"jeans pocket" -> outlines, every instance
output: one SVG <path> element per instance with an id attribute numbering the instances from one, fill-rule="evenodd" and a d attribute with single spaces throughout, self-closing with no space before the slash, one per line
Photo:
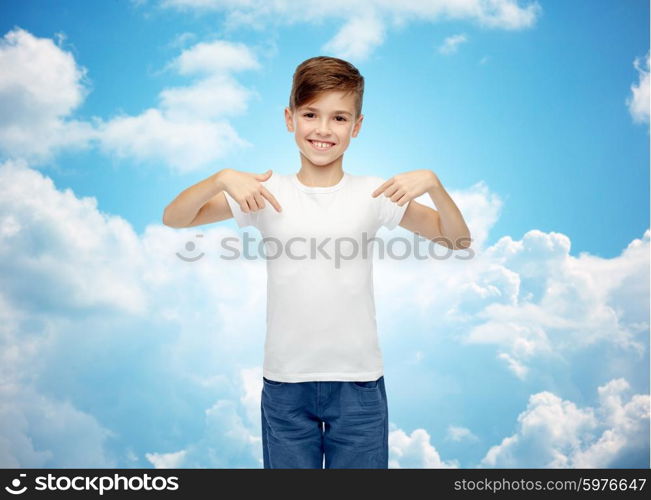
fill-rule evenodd
<path id="1" fill-rule="evenodd" d="M 375 391 L 378 387 L 378 380 L 373 380 L 371 381 L 354 381 L 352 382 L 352 386 L 356 389 L 362 391 Z"/>
<path id="2" fill-rule="evenodd" d="M 298 408 L 302 403 L 302 392 L 299 383 L 284 382 L 272 380 L 263 377 L 263 384 L 261 398 L 261 404 L 269 409 L 276 407 L 276 408 L 285 410 Z"/>
<path id="3" fill-rule="evenodd" d="M 263 377 L 263 381 L 266 385 L 274 387 L 277 386 L 281 386 L 285 385 L 285 382 L 275 381 Z"/>
<path id="4" fill-rule="evenodd" d="M 356 398 L 359 404 L 365 407 L 372 406 L 377 406 L 381 404 L 383 399 L 383 395 L 381 390 L 380 381 L 381 377 L 376 380 L 366 381 L 353 381 L 349 383 L 349 387 L 351 388 L 352 392 L 356 394 Z"/>

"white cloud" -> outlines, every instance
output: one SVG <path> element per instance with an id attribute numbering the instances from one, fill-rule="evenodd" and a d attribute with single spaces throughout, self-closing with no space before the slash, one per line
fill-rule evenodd
<path id="1" fill-rule="evenodd" d="M 357 16 L 351 19 L 344 24 L 333 38 L 323 46 L 323 50 L 327 52 L 337 54 L 338 57 L 348 60 L 363 60 L 367 58 L 374 49 L 383 43 L 385 36 L 385 29 L 383 24 L 380 19 L 369 10 L 361 16 Z"/>
<path id="2" fill-rule="evenodd" d="M 455 460 L 446 461 L 442 460 L 436 449 L 430 442 L 430 435 L 425 429 L 415 429 L 410 434 L 406 434 L 403 430 L 392 426 L 389 433 L 389 468 L 455 468 L 459 467 L 459 463 Z"/>
<path id="3" fill-rule="evenodd" d="M 145 451 L 132 448 L 146 442 L 168 442 L 170 428 L 178 424 L 180 416 L 169 411 L 169 407 L 201 404 L 183 402 L 189 389 L 214 395 L 206 411 L 207 438 L 198 442 L 203 451 L 189 450 L 187 456 L 172 455 L 180 449 L 158 450 L 147 458 L 157 466 L 191 460 L 219 465 L 235 464 L 257 466 L 257 424 L 250 421 L 252 398 L 240 402 L 241 384 L 232 382 L 233 359 L 254 365 L 259 361 L 263 325 L 254 312 L 262 308 L 263 293 L 240 288 L 239 283 L 258 281 L 254 290 L 264 290 L 263 264 L 240 262 L 216 266 L 208 259 L 189 265 L 174 256 L 198 230 L 176 231 L 156 224 L 139 237 L 122 218 L 100 214 L 93 198 L 77 199 L 71 191 L 57 191 L 51 180 L 21 162 L 7 162 L 0 167 L 0 272 L 3 278 L 0 307 L 0 462 L 6 466 L 111 466 L 126 462 L 135 466 L 134 459 L 146 458 Z M 212 245 L 234 231 L 221 227 L 205 233 L 205 245 Z M 79 409 L 79 405 L 94 407 L 93 416 Z M 97 395 L 92 380 L 102 384 L 102 395 Z M 134 432 L 136 443 L 125 441 L 125 435 Z M 122 444 L 126 451 L 111 451 Z"/>
<path id="4" fill-rule="evenodd" d="M 189 43 L 191 43 L 196 40 L 197 36 L 195 33 L 189 32 L 183 32 L 178 34 L 168 43 L 168 47 L 176 49 L 180 48 L 184 48 Z"/>
<path id="5" fill-rule="evenodd" d="M 222 399 L 216 402 L 205 411 L 205 427 L 200 439 L 179 451 L 165 454 L 147 453 L 147 459 L 158 468 L 226 468 L 233 467 L 235 463 L 248 468 L 260 467 L 262 452 L 260 433 L 256 426 L 244 421 L 239 414 L 237 401 Z"/>
<path id="6" fill-rule="evenodd" d="M 254 55 L 244 44 L 218 40 L 211 42 L 201 42 L 185 50 L 167 66 L 185 76 L 195 75 L 197 79 L 189 85 L 164 89 L 159 95 L 160 107 L 149 109 L 137 116 L 118 116 L 101 125 L 101 144 L 104 151 L 126 158 L 132 158 L 144 162 L 151 161 L 167 163 L 180 172 L 189 172 L 220 159 L 237 149 L 252 146 L 242 138 L 224 118 L 245 113 L 250 99 L 257 96 L 255 92 L 248 90 L 236 81 L 232 73 L 261 68 Z"/>
<path id="7" fill-rule="evenodd" d="M 117 466 L 117 460 L 107 449 L 107 442 L 116 435 L 102 425 L 95 417 L 74 407 L 69 401 L 56 399 L 39 393 L 31 386 L 12 383 L 6 376 L 2 376 L 0 386 L 0 465 L 4 468 L 20 468 L 67 467 L 84 468 L 99 467 L 112 468 Z M 9 348 L 16 353 L 21 349 L 21 342 L 15 342 Z M 4 350 L 7 346 L 0 336 L 0 341 Z M 4 360 L 6 352 L 0 358 Z"/>
<path id="8" fill-rule="evenodd" d="M 504 360 L 507 364 L 509 370 L 519 378 L 524 380 L 528 372 L 528 367 L 514 357 L 509 354 L 505 352 L 501 352 L 498 354 L 498 358 Z M 522 342 L 521 338 L 516 340 L 515 342 Z"/>
<path id="9" fill-rule="evenodd" d="M 177 122 L 189 121 L 197 123 L 199 119 L 207 121 L 230 115 L 243 114 L 247 109 L 247 102 L 254 94 L 239 84 L 232 78 L 226 75 L 217 75 L 202 80 L 191 86 L 165 89 L 160 94 L 162 112 L 168 119 Z"/>
<path id="10" fill-rule="evenodd" d="M 97 209 L 97 201 L 93 198 L 77 199 L 71 191 L 60 192 L 55 188 L 51 179 L 30 168 L 23 162 L 7 162 L 0 166 L 0 223 L 2 238 L 0 242 L 0 268 L 3 277 L 4 291 L 24 301 L 36 310 L 47 311 L 104 307 L 130 314 L 143 313 L 147 308 L 147 297 L 140 280 L 134 273 L 145 264 L 138 237 L 130 225 L 123 218 L 103 215 Z M 37 284 L 31 289 L 25 289 L 25 283 Z"/>
<path id="11" fill-rule="evenodd" d="M 467 38 L 465 34 L 458 34 L 446 38 L 442 44 L 438 49 L 441 54 L 447 55 L 451 54 L 456 53 L 460 44 L 467 42 Z"/>
<path id="12" fill-rule="evenodd" d="M 4 282 L 0 298 L 0 383 L 11 390 L 0 393 L 0 408 L 6 408 L 0 428 L 0 457 L 4 464 L 115 463 L 136 466 L 256 466 L 260 465 L 259 418 L 260 363 L 264 338 L 265 266 L 264 261 L 215 261 L 220 239 L 238 234 L 224 225 L 174 230 L 154 223 L 138 236 L 124 219 L 100 213 L 94 198 L 77 198 L 70 190 L 58 191 L 50 179 L 19 161 L 0 165 L 0 273 Z M 375 269 L 378 316 L 385 354 L 392 355 L 393 346 L 413 345 L 425 355 L 409 369 L 428 370 L 435 338 L 445 336 L 468 344 L 457 344 L 460 349 L 482 343 L 525 370 L 525 378 L 563 385 L 568 374 L 551 368 L 548 362 L 561 358 L 565 366 L 574 366 L 574 356 L 599 343 L 610 347 L 599 359 L 599 377 L 616 378 L 648 351 L 648 284 L 649 254 L 649 233 L 629 245 L 619 257 L 604 259 L 587 254 L 571 257 L 569 237 L 532 230 L 519 241 L 506 237 L 486 249 L 485 239 L 478 238 L 475 260 L 378 261 Z M 535 419 L 549 411 L 560 415 L 564 432 L 574 432 L 575 440 L 558 437 L 547 459 L 573 463 L 623 462 L 643 463 L 629 443 L 641 431 L 637 421 L 643 418 L 643 395 L 625 398 L 626 384 L 619 380 L 600 389 L 602 403 L 597 409 L 581 408 L 550 393 L 535 394 L 527 411 L 526 428 L 536 429 Z M 442 459 L 424 428 L 407 434 L 395 427 L 391 434 L 392 466 L 456 466 L 458 461 Z M 452 195 L 458 202 L 474 234 L 487 234 L 498 215 L 501 202 L 482 185 Z M 518 448 L 507 446 L 486 456 L 495 463 L 511 460 L 527 462 L 540 443 L 511 436 Z M 191 239 L 208 255 L 194 264 L 184 263 L 174 255 Z M 34 417 L 45 409 L 65 417 L 56 427 Z M 88 443 L 88 454 L 69 443 L 69 424 L 81 430 L 74 435 L 78 443 Z M 570 451 L 585 429 L 593 434 L 570 455 Z M 473 433 L 483 438 L 480 426 L 472 422 Z M 102 394 L 91 389 L 101 380 Z M 26 394 L 25 401 L 14 400 L 17 393 Z M 404 329 L 405 317 L 415 327 Z M 427 272 L 436 279 L 422 279 Z"/>
<path id="13" fill-rule="evenodd" d="M 531 396 L 526 410 L 519 415 L 516 433 L 504 439 L 499 445 L 493 446 L 482 460 L 481 466 L 496 467 L 593 468 L 631 467 L 631 457 L 636 457 L 638 466 L 641 460 L 648 459 L 649 427 L 649 395 L 632 395 L 626 402 L 622 396 L 631 389 L 625 379 L 614 379 L 598 389 L 599 405 L 596 409 L 591 407 L 579 408 L 573 402 L 565 400 L 548 391 L 538 393 Z"/>
<path id="14" fill-rule="evenodd" d="M 459 426 L 449 425 L 447 430 L 446 439 L 457 442 L 464 441 L 476 441 L 478 438 L 471 430 L 463 426 Z"/>
<path id="15" fill-rule="evenodd" d="M 612 259 L 604 259 L 584 253 L 577 257 L 569 255 L 570 243 L 567 237 L 558 233 L 545 234 L 539 231 L 528 231 L 519 243 L 506 236 L 481 255 L 480 260 L 485 260 L 468 293 L 477 296 L 477 303 L 484 303 L 477 315 L 482 321 L 469 329 L 466 341 L 470 343 L 493 344 L 500 348 L 499 356 L 518 377 L 524 378 L 527 372 L 527 363 L 569 354 L 574 351 L 596 343 L 608 343 L 636 358 L 644 355 L 644 335 L 650 326 L 641 314 L 649 307 L 642 302 L 649 296 L 648 282 L 635 278 L 649 274 L 649 230 L 641 239 L 633 241 L 621 255 Z M 513 273 L 509 282 L 499 283 L 508 274 Z"/>
<path id="16" fill-rule="evenodd" d="M 444 20 L 466 20 L 488 28 L 511 30 L 525 29 L 534 25 L 542 11 L 540 4 L 534 1 L 521 5 L 518 0 L 469 0 L 461 2 L 457 0 L 412 0 L 397 2 L 390 0 L 369 0 L 362 3 L 333 0 L 328 5 L 328 9 L 323 9 L 323 3 L 315 0 L 306 0 L 298 3 L 288 2 L 269 2 L 262 0 L 162 0 L 162 6 L 183 10 L 216 11 L 226 13 L 225 26 L 231 30 L 244 26 L 261 29 L 268 24 L 289 24 L 309 22 L 320 24 L 327 18 L 334 18 L 345 22 L 338 32 L 323 48 L 339 57 L 355 60 L 365 60 L 373 50 L 383 42 L 387 24 L 401 29 L 410 21 L 427 22 L 436 22 Z"/>
<path id="17" fill-rule="evenodd" d="M 83 102 L 89 91 L 85 69 L 77 65 L 72 54 L 63 50 L 50 39 L 36 37 L 22 29 L 15 29 L 4 36 L 0 43 L 0 106 L 3 111 L 0 115 L 0 149 L 8 158 L 47 163 L 57 152 L 67 148 L 86 148 L 97 143 L 105 153 L 142 162 L 154 162 L 168 165 L 181 172 L 193 171 L 224 157 L 235 150 L 252 146 L 242 139 L 228 121 L 228 117 L 244 114 L 251 99 L 260 96 L 242 85 L 232 76 L 236 72 L 261 69 L 255 55 L 243 44 L 218 40 L 199 43 L 185 50 L 167 65 L 168 69 L 195 80 L 187 85 L 163 89 L 159 95 L 159 107 L 150 108 L 135 116 L 119 115 L 106 120 L 94 116 L 93 123 L 71 119 L 71 115 Z M 65 40 L 65 35 L 57 34 L 59 40 Z"/>
<path id="18" fill-rule="evenodd" d="M 236 131 L 226 121 L 218 122 L 196 119 L 179 120 L 170 118 L 157 109 L 149 109 L 139 116 L 121 116 L 114 118 L 102 126 L 101 147 L 108 154 L 115 154 L 117 157 L 142 161 L 156 161 L 170 165 L 180 172 L 189 172 L 219 159 L 239 147 L 245 147 L 251 145 L 239 137 Z"/>
<path id="19" fill-rule="evenodd" d="M 145 454 L 148 461 L 157 469 L 179 468 L 183 467 L 184 460 L 187 454 L 187 450 L 182 450 L 177 452 L 163 453 L 147 453 Z"/>
<path id="20" fill-rule="evenodd" d="M 64 50 L 49 39 L 36 37 L 21 28 L 16 28 L 4 35 L 0 42 L 0 135 L 0 150 L 10 157 L 27 159 L 33 162 L 44 162 L 49 160 L 54 152 L 66 148 L 85 148 L 96 133 L 90 124 L 74 120 L 69 117 L 82 103 L 89 91 L 86 69 L 77 65 L 72 54 Z"/>
<path id="21" fill-rule="evenodd" d="M 181 75 L 221 75 L 239 71 L 260 69 L 260 65 L 248 47 L 242 43 L 217 40 L 212 42 L 201 42 L 186 50 L 175 60 L 171 63 Z"/>
<path id="22" fill-rule="evenodd" d="M 474 239 L 472 259 L 466 251 L 450 252 L 437 245 L 433 247 L 435 255 L 426 260 L 408 259 L 399 261 L 398 266 L 392 259 L 381 259 L 373 264 L 377 275 L 374 281 L 377 300 L 384 305 L 378 309 L 378 321 L 385 330 L 385 349 L 400 351 L 405 344 L 401 333 L 405 317 L 415 321 L 431 334 L 417 340 L 419 352 L 438 348 L 437 338 L 453 339 L 473 353 L 486 345 L 495 347 L 495 359 L 519 379 L 529 381 L 548 376 L 549 363 L 571 367 L 571 359 L 583 350 L 600 348 L 609 351 L 601 366 L 613 377 L 630 369 L 631 362 L 644 360 L 648 343 L 649 282 L 639 277 L 649 276 L 650 230 L 629 244 L 620 255 L 613 258 L 603 258 L 584 252 L 577 256 L 571 255 L 571 241 L 566 235 L 533 230 L 526 232 L 519 241 L 505 235 L 490 247 L 486 246 L 487 235 L 498 219 L 503 202 L 482 183 L 451 194 L 463 213 Z M 407 230 L 398 227 L 392 236 L 414 238 Z M 431 207 L 431 202 L 422 196 L 418 201 Z M 427 245 L 422 245 L 421 255 L 428 255 Z"/>
<path id="23" fill-rule="evenodd" d="M 231 467 L 233 462 L 244 464 L 248 467 L 262 467 L 262 445 L 260 433 L 260 398 L 262 387 L 262 370 L 259 366 L 252 369 L 243 369 L 239 371 L 239 385 L 242 395 L 239 400 L 220 399 L 205 411 L 205 430 L 200 439 L 182 450 L 170 453 L 146 453 L 147 459 L 158 468 L 171 468 Z"/>
<path id="24" fill-rule="evenodd" d="M 0 254 L 0 273 L 3 283 L 0 299 L 0 462 L 3 466 L 20 467 L 115 467 L 120 459 L 108 449 L 117 435 L 93 415 L 79 409 L 68 397 L 64 370 L 58 365 L 73 366 L 92 356 L 91 350 L 84 347 L 86 337 L 100 332 L 84 330 L 83 320 L 74 321 L 74 312 L 87 319 L 103 310 L 105 323 L 110 316 L 140 314 L 147 306 L 142 287 L 131 274 L 142 260 L 135 250 L 137 239 L 130 226 L 118 217 L 105 217 L 98 212 L 95 200 L 91 198 L 78 199 L 70 191 L 62 192 L 56 190 L 51 180 L 20 162 L 7 162 L 0 166 Z M 48 386 L 55 379 L 54 389 L 45 393 L 36 386 Z M 109 342 L 99 336 L 98 342 L 106 346 Z M 54 357 L 54 372 L 47 370 Z M 56 358 L 66 351 L 65 360 Z"/>
<path id="25" fill-rule="evenodd" d="M 649 416 L 650 399 L 648 395 L 637 394 L 632 396 L 627 402 L 623 402 L 623 395 L 630 392 L 630 387 L 627 381 L 623 379 L 615 379 L 598 388 L 600 405 L 598 412 L 601 421 L 606 428 L 597 441 L 592 443 L 588 448 L 580 451 L 574 458 L 575 467 L 592 468 L 615 466 L 631 467 L 629 456 L 637 453 L 648 459 L 649 428 Z"/>
<path id="26" fill-rule="evenodd" d="M 639 80 L 637 84 L 631 85 L 631 89 L 632 95 L 626 98 L 626 103 L 635 123 L 649 123 L 649 117 L 651 104 L 650 97 L 650 90 L 651 82 L 649 74 L 650 60 L 650 55 L 648 51 L 645 57 L 636 57 L 634 61 L 634 66 L 638 73 Z"/>

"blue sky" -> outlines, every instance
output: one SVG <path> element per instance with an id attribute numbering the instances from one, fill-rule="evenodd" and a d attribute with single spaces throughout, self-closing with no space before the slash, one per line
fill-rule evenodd
<path id="1" fill-rule="evenodd" d="M 192 230 L 174 230 L 160 225 L 163 208 L 183 189 L 222 168 L 293 173 L 300 167 L 298 151 L 282 120 L 295 66 L 313 55 L 333 55 L 352 61 L 365 77 L 364 125 L 344 156 L 346 172 L 387 177 L 408 170 L 431 168 L 459 205 L 477 242 L 474 261 L 376 262 L 376 294 L 392 426 L 392 467 L 649 466 L 649 3 L 644 1 L 495 1 L 493 10 L 478 0 L 474 11 L 464 11 L 452 0 L 401 6 L 370 0 L 363 9 L 335 0 L 325 15 L 317 2 L 230 2 L 228 9 L 215 0 L 122 1 L 110 2 L 3 1 L 0 5 L 0 106 L 0 227 L 3 376 L 0 459 L 2 466 L 151 466 L 246 467 L 259 465 L 258 388 L 264 329 L 264 269 L 258 261 L 215 266 L 215 259 L 190 266 L 173 257 L 198 231 L 206 246 L 238 231 L 233 220 Z M 43 420 L 46 408 L 57 422 Z"/>

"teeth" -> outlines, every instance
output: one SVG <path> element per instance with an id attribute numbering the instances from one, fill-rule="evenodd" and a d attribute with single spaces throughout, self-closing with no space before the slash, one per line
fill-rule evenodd
<path id="1" fill-rule="evenodd" d="M 328 143 L 317 142 L 315 141 L 311 141 L 316 147 L 322 149 L 326 149 L 332 146 L 332 144 Z"/>

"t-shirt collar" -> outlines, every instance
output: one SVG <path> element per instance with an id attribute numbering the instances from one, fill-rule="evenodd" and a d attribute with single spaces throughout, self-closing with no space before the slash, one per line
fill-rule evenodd
<path id="1" fill-rule="evenodd" d="M 304 185 L 298 178 L 296 173 L 291 175 L 292 180 L 296 187 L 305 192 L 310 193 L 327 193 L 339 190 L 344 186 L 347 181 L 349 176 L 347 172 L 343 171 L 343 176 L 337 184 L 331 186 L 327 186 L 323 187 L 322 186 L 316 187 Z"/>

